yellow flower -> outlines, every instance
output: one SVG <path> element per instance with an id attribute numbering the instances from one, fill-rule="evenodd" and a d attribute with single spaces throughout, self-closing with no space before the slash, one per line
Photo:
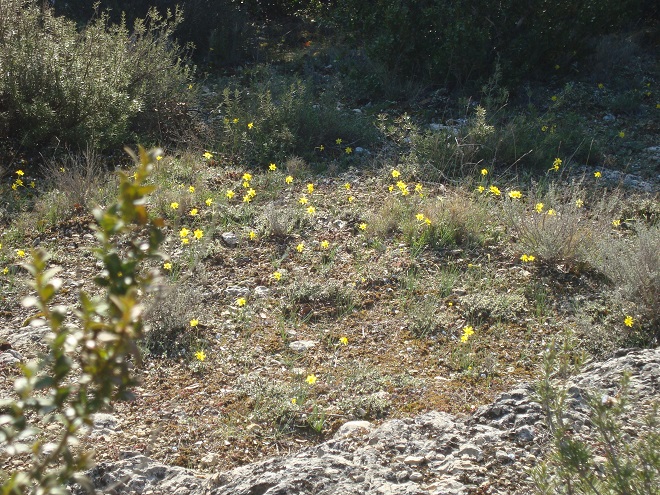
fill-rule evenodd
<path id="1" fill-rule="evenodd" d="M 348 341 L 347 337 L 344 336 L 339 339 L 339 341 L 340 343 L 345 346 L 348 345 Z"/>
<path id="2" fill-rule="evenodd" d="M 316 376 L 313 374 L 311 374 L 307 376 L 306 381 L 308 384 L 313 385 L 317 380 Z"/>
<path id="3" fill-rule="evenodd" d="M 466 326 L 463 330 L 463 334 L 461 337 L 461 341 L 466 343 L 470 336 L 474 334 L 474 329 L 470 326 Z"/>
<path id="4" fill-rule="evenodd" d="M 577 199 L 575 203 L 577 208 L 581 208 L 584 204 L 583 200 L 579 199 Z"/>
<path id="5" fill-rule="evenodd" d="M 198 213 L 198 209 L 196 208 L 194 208 L 189 212 L 190 216 L 196 216 Z"/>
<path id="6" fill-rule="evenodd" d="M 199 229 L 196 229 L 193 234 L 195 238 L 199 240 L 200 239 L 203 237 L 203 230 Z"/>
<path id="7" fill-rule="evenodd" d="M 189 189 L 188 187 L 190 193 L 194 193 L 195 189 L 195 187 L 191 185 L 190 187 L 189 185 Z"/>
<path id="8" fill-rule="evenodd" d="M 484 168 L 484 169 L 481 170 L 481 174 L 482 176 L 486 176 L 488 174 L 488 170 Z"/>
<path id="9" fill-rule="evenodd" d="M 16 255 L 19 257 L 25 257 L 25 251 L 20 249 L 19 249 L 17 250 L 16 251 Z"/>
<path id="10" fill-rule="evenodd" d="M 307 204 L 308 203 L 308 199 L 304 196 L 303 196 L 299 199 L 299 203 L 303 205 Z"/>
<path id="11" fill-rule="evenodd" d="M 314 184 L 310 183 L 307 186 L 308 193 L 310 193 L 311 194 L 314 190 Z"/>
<path id="12" fill-rule="evenodd" d="M 414 189 L 414 191 L 421 195 L 422 193 L 423 188 L 422 184 L 418 183 L 417 183 Z"/>
<path id="13" fill-rule="evenodd" d="M 256 191 L 252 188 L 251 188 L 247 191 L 247 195 L 253 198 L 256 196 Z"/>
<path id="14" fill-rule="evenodd" d="M 291 403 L 295 405 L 297 404 L 297 400 L 296 398 L 292 398 L 291 401 Z"/>
<path id="15" fill-rule="evenodd" d="M 600 171 L 596 171 L 595 173 L 594 171 L 594 177 L 597 178 L 601 178 L 602 175 Z"/>
<path id="16" fill-rule="evenodd" d="M 211 160 L 209 159 L 213 158 L 213 154 L 207 151 L 203 154 L 204 159 Z"/>
<path id="17" fill-rule="evenodd" d="M 524 262 L 533 262 L 535 259 L 536 258 L 532 255 L 527 255 L 523 254 L 520 259 Z"/>
<path id="18" fill-rule="evenodd" d="M 394 186 L 393 185 L 389 185 L 388 188 L 389 192 L 393 192 L 394 188 Z"/>
<path id="19" fill-rule="evenodd" d="M 254 125 L 253 122 L 251 122 L 247 124 L 248 129 L 253 129 Z"/>
<path id="20" fill-rule="evenodd" d="M 604 84 L 602 83 L 600 83 L 597 85 L 598 89 L 602 89 L 604 88 Z"/>
<path id="21" fill-rule="evenodd" d="M 5 275 L 9 273 L 9 271 L 8 267 L 5 267 L 3 270 L 3 274 Z"/>
<path id="22" fill-rule="evenodd" d="M 616 219 L 612 221 L 612 225 L 615 227 L 619 227 L 621 222 L 621 220 L 620 219 Z"/>
<path id="23" fill-rule="evenodd" d="M 545 125 L 541 127 L 542 132 L 546 132 L 548 130 L 548 126 Z"/>
<path id="24" fill-rule="evenodd" d="M 364 231 L 365 230 L 367 229 L 367 225 L 366 223 L 363 223 L 359 224 L 359 229 Z"/>
<path id="25" fill-rule="evenodd" d="M 551 98 L 552 101 L 557 101 L 557 99 L 558 99 L 556 95 L 553 95 Z"/>
<path id="26" fill-rule="evenodd" d="M 416 216 L 416 219 L 419 221 L 423 222 L 425 218 L 424 214 L 420 213 L 419 212 Z"/>
<path id="27" fill-rule="evenodd" d="M 163 156 L 162 155 L 158 155 L 156 158 L 157 161 L 161 161 L 163 158 Z"/>
<path id="28" fill-rule="evenodd" d="M 489 188 L 489 190 L 492 194 L 496 196 L 500 196 L 501 194 L 501 192 L 497 186 L 493 185 L 492 184 Z"/>
<path id="29" fill-rule="evenodd" d="M 16 171 L 16 174 L 19 176 L 23 176 L 24 174 L 24 172 L 23 171 L 19 169 L 19 170 Z"/>
<path id="30" fill-rule="evenodd" d="M 206 354 L 203 352 L 205 351 L 199 350 L 201 351 L 197 351 L 195 354 L 196 359 L 202 362 L 206 359 Z"/>
<path id="31" fill-rule="evenodd" d="M 164 269 L 170 271 L 172 268 L 172 264 L 169 262 L 165 262 L 163 266 Z"/>
<path id="32" fill-rule="evenodd" d="M 353 202 L 354 201 L 354 197 L 353 196 L 349 196 L 348 199 L 349 202 Z"/>
<path id="33" fill-rule="evenodd" d="M 13 191 L 14 190 L 17 190 L 17 186 L 18 187 L 16 183 L 13 183 L 11 187 Z"/>
<path id="34" fill-rule="evenodd" d="M 337 145 L 341 145 L 342 141 L 342 140 L 343 139 L 340 138 L 336 139 L 336 143 Z"/>
<path id="35" fill-rule="evenodd" d="M 31 188 L 34 188 L 35 186 L 35 181 L 31 181 L 29 184 Z"/>
<path id="36" fill-rule="evenodd" d="M 191 319 L 189 323 L 190 327 L 194 327 L 198 326 L 199 322 L 197 319 Z"/>
<path id="37" fill-rule="evenodd" d="M 172 202 L 170 205 L 171 208 L 176 210 L 177 209 L 179 208 L 179 203 L 177 202 Z"/>
<path id="38" fill-rule="evenodd" d="M 242 177 L 243 181 L 250 182 L 252 178 L 252 175 L 249 173 L 244 173 Z"/>
<path id="39" fill-rule="evenodd" d="M 212 198 L 208 198 L 205 200 L 205 204 L 208 206 L 211 206 L 213 202 L 213 199 Z"/>
<path id="40" fill-rule="evenodd" d="M 429 226 L 431 225 L 431 221 L 427 216 L 424 220 L 424 221 L 427 225 L 428 226 Z"/>
<path id="41" fill-rule="evenodd" d="M 329 247 L 329 242 L 326 240 L 322 240 L 324 241 L 321 241 L 320 245 L 322 249 L 327 250 Z"/>
<path id="42" fill-rule="evenodd" d="M 300 253 L 302 253 L 304 249 L 304 242 L 300 242 L 296 247 L 296 250 Z"/>
<path id="43" fill-rule="evenodd" d="M 351 154 L 353 150 L 352 149 L 351 147 L 346 147 L 345 149 L 345 153 L 347 154 Z"/>
<path id="44" fill-rule="evenodd" d="M 286 184 L 290 184 L 292 183 L 294 179 L 293 177 L 289 175 L 285 179 Z"/>
<path id="45" fill-rule="evenodd" d="M 345 182 L 344 187 L 346 190 L 350 190 L 351 189 L 351 185 L 350 183 L 346 183 Z"/>
<path id="46" fill-rule="evenodd" d="M 282 276 L 281 272 L 277 271 L 275 271 L 272 275 L 273 278 L 277 281 L 279 281 L 282 277 Z"/>
<path id="47" fill-rule="evenodd" d="M 547 211 L 547 215 L 552 216 L 556 215 L 556 211 L 553 209 L 551 209 Z"/>
<path id="48" fill-rule="evenodd" d="M 515 191 L 515 190 L 509 192 L 509 197 L 513 199 L 519 199 L 523 196 L 522 195 L 520 191 Z"/>
<path id="49" fill-rule="evenodd" d="M 231 200 L 235 195 L 235 192 L 232 190 L 227 190 L 226 195 L 227 198 Z"/>
<path id="50" fill-rule="evenodd" d="M 629 315 L 625 317 L 624 321 L 624 325 L 628 327 L 632 327 L 634 323 L 633 317 L 629 316 Z"/>
<path id="51" fill-rule="evenodd" d="M 319 148 L 320 151 L 324 151 L 325 147 L 324 149 L 324 145 L 320 145 Z"/>
<path id="52" fill-rule="evenodd" d="M 243 187 L 247 189 L 248 188 L 250 188 L 250 184 L 249 181 L 244 181 L 242 184 Z"/>
<path id="53" fill-rule="evenodd" d="M 477 187 L 477 191 L 480 193 L 483 193 L 485 189 L 486 188 L 482 185 L 481 185 Z"/>
<path id="54" fill-rule="evenodd" d="M 236 305 L 240 307 L 242 307 L 246 305 L 246 299 L 242 297 L 241 297 L 236 300 Z"/>
<path id="55" fill-rule="evenodd" d="M 185 227 L 181 229 L 179 234 L 181 238 L 184 238 L 188 236 L 190 231 L 186 228 Z"/>
<path id="56" fill-rule="evenodd" d="M 16 182 L 16 185 L 20 186 L 24 186 L 24 184 L 22 180 L 20 179 L 16 179 L 15 184 Z"/>
<path id="57" fill-rule="evenodd" d="M 189 90 L 192 90 L 193 89 L 193 85 L 191 84 L 189 84 L 188 87 Z"/>
<path id="58" fill-rule="evenodd" d="M 620 131 L 618 134 L 619 138 L 623 138 L 625 137 L 625 133 L 624 131 Z"/>
<path id="59" fill-rule="evenodd" d="M 400 172 L 398 170 L 394 169 L 393 169 L 391 173 L 393 178 L 398 178 L 400 176 Z"/>
<path id="60" fill-rule="evenodd" d="M 315 214 L 315 210 L 316 211 L 314 206 L 309 206 L 307 209 L 307 213 L 311 215 Z"/>
<path id="61" fill-rule="evenodd" d="M 251 195 L 247 194 L 243 196 L 243 202 L 248 203 L 250 203 L 252 200 L 253 199 Z"/>
<path id="62" fill-rule="evenodd" d="M 270 171 L 276 171 L 277 169 L 277 167 L 275 163 L 270 163 L 269 168 Z"/>
<path id="63" fill-rule="evenodd" d="M 557 171 L 559 170 L 561 163 L 562 165 L 562 160 L 559 158 L 555 158 L 555 159 L 551 168 L 550 169 L 550 170 Z"/>
<path id="64" fill-rule="evenodd" d="M 239 119 L 237 118 L 235 118 L 231 121 L 235 124 L 239 122 Z"/>
<path id="65" fill-rule="evenodd" d="M 535 205 L 535 209 L 537 213 L 541 213 L 542 212 L 544 208 L 544 204 L 540 202 Z"/>
<path id="66" fill-rule="evenodd" d="M 248 235 L 250 240 L 255 240 L 257 238 L 257 234 L 253 231 L 250 231 Z"/>
<path id="67" fill-rule="evenodd" d="M 182 244 L 186 245 L 189 244 L 189 238 L 185 237 L 181 239 Z"/>

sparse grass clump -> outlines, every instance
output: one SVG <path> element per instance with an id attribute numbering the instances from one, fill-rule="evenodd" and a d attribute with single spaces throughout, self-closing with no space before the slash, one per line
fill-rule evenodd
<path id="1" fill-rule="evenodd" d="M 657 328 L 660 322 L 660 229 L 657 225 L 653 226 L 646 226 L 640 223 L 634 231 L 634 235 L 627 237 L 623 237 L 619 235 L 608 236 L 598 240 L 590 258 L 593 265 L 613 283 L 616 292 L 628 302 L 634 304 L 639 309 L 645 327 L 651 330 L 651 338 L 657 341 L 659 336 Z"/>

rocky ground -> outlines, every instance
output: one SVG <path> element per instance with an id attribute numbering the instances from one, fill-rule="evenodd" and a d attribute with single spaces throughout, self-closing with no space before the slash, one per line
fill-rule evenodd
<path id="1" fill-rule="evenodd" d="M 345 423 L 329 440 L 315 446 L 304 448 L 292 455 L 276 457 L 228 471 L 205 474 L 161 464 L 136 451 L 120 452 L 120 461 L 100 463 L 89 473 L 100 494 L 244 495 L 299 495 L 336 494 L 418 495 L 517 494 L 530 493 L 529 468 L 536 466 L 546 452 L 549 438 L 542 411 L 531 388 L 524 385 L 498 396 L 494 402 L 481 407 L 471 415 L 462 417 L 439 412 L 428 413 L 412 418 L 386 421 L 378 426 L 364 420 Z M 660 352 L 656 350 L 624 350 L 605 362 L 589 364 L 568 383 L 570 406 L 567 415 L 574 426 L 574 435 L 584 439 L 589 439 L 590 423 L 585 401 L 586 393 L 596 393 L 606 397 L 618 396 L 621 375 L 625 370 L 631 373 L 631 402 L 625 428 L 632 441 L 644 432 L 639 426 L 643 415 L 648 412 L 651 400 L 660 393 Z M 116 434 L 117 418 L 102 414 L 95 422 L 94 436 Z"/>

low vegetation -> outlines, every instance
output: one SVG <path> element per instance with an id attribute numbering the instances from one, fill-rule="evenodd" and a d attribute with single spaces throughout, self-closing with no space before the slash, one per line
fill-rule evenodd
<path id="1" fill-rule="evenodd" d="M 171 37 L 182 21 L 177 12 L 161 16 L 153 10 L 131 30 L 101 11 L 84 29 L 34 2 L 6 1 L 0 17 L 0 103 L 0 126 L 6 130 L 0 179 L 0 323 L 12 333 L 0 336 L 11 350 L 14 333 L 45 317 L 56 336 L 47 347 L 18 348 L 27 364 L 47 352 L 41 368 L 3 368 L 2 397 L 20 397 L 2 404 L 2 441 L 21 446 L 0 460 L 5 493 L 18 493 L 30 483 L 15 466 L 41 466 L 45 446 L 54 441 L 53 421 L 67 428 L 57 453 L 65 453 L 66 469 L 44 477 L 26 469 L 25 473 L 51 490 L 74 471 L 92 442 L 68 443 L 93 414 L 131 388 L 133 400 L 111 403 L 124 431 L 97 444 L 97 459 L 115 459 L 121 450 L 141 451 L 161 461 L 186 467 L 223 469 L 320 441 L 348 420 L 402 417 L 433 409 L 466 414 L 518 382 L 540 379 L 548 412 L 562 417 L 556 355 L 544 357 L 553 339 L 569 330 L 575 336 L 565 355 L 609 356 L 617 347 L 658 345 L 660 270 L 655 139 L 660 110 L 655 82 L 660 76 L 642 42 L 618 45 L 605 20 L 620 10 L 599 4 L 595 24 L 564 39 L 566 46 L 525 59 L 537 70 L 552 59 L 552 77 L 541 85 L 530 68 L 511 69 L 527 37 L 551 33 L 520 32 L 499 60 L 446 61 L 465 40 L 447 36 L 466 22 L 465 12 L 453 12 L 458 22 L 436 32 L 455 47 L 430 60 L 436 73 L 411 59 L 400 65 L 371 15 L 363 12 L 364 47 L 338 27 L 335 38 L 320 36 L 344 14 L 353 30 L 366 3 L 338 2 L 331 16 L 318 2 L 273 2 L 269 9 L 249 1 L 231 15 L 252 16 L 254 30 L 271 35 L 279 29 L 265 20 L 283 15 L 304 41 L 266 37 L 260 53 L 268 55 L 268 63 L 253 61 L 202 76 Z M 535 480 L 541 493 L 559 493 L 553 480 L 571 479 L 579 489 L 586 479 L 559 453 Z M 592 35 L 598 64 L 579 78 L 568 69 L 575 55 L 564 51 Z M 164 147 L 135 161 L 107 152 L 132 139 Z M 86 361 L 118 350 L 119 381 L 107 381 Z M 99 380 L 99 389 L 71 388 L 60 397 L 66 377 L 79 372 Z M 25 265 L 40 279 L 43 269 L 60 269 L 62 288 L 31 284 Z M 35 451 L 20 442 L 26 416 L 34 426 Z M 617 48 L 631 56 L 602 79 L 599 71 L 617 56 Z M 154 229 L 131 234 L 123 231 L 133 219 Z M 38 291 L 40 308 L 21 307 L 20 300 Z M 106 287 L 109 295 L 96 303 L 86 296 Z M 424 72 L 428 87 L 415 86 L 410 77 Z M 559 447 L 567 430 L 550 426 Z M 213 466 L 201 461 L 208 452 L 219 453 Z M 320 28 L 310 29 L 309 15 L 319 14 Z M 29 399 L 38 388 L 51 399 Z M 30 248 L 36 246 L 53 253 L 49 259 Z M 645 6 L 631 1 L 630 17 Z M 66 406 L 78 407 L 75 417 L 66 416 Z M 624 400 L 611 412 L 624 414 Z"/>

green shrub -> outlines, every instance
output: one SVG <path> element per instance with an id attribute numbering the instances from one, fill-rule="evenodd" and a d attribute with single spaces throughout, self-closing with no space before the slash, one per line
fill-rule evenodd
<path id="1" fill-rule="evenodd" d="M 136 21 L 131 32 L 124 23 L 110 25 L 107 14 L 102 12 L 80 32 L 69 19 L 55 16 L 52 10 L 36 1 L 5 0 L 0 15 L 0 131 L 20 146 L 29 147 L 47 144 L 84 149 L 88 142 L 105 149 L 122 144 L 136 132 L 154 139 L 166 139 L 175 135 L 188 122 L 186 106 L 193 94 L 186 89 L 192 70 L 185 65 L 182 50 L 169 39 L 178 22 L 178 14 L 162 17 L 152 9 L 145 19 Z"/>
<path id="2" fill-rule="evenodd" d="M 95 280 L 99 293 L 95 297 L 81 291 L 75 315 L 78 322 L 76 326 L 65 323 L 67 307 L 54 305 L 62 281 L 54 278 L 58 268 L 48 268 L 48 255 L 38 250 L 32 252 L 33 261 L 26 266 L 35 279 L 32 285 L 36 295 L 24 299 L 23 305 L 37 308 L 39 318 L 32 323 L 48 325 L 53 335 L 49 343 L 49 352 L 38 361 L 31 362 L 22 367 L 23 376 L 16 380 L 14 388 L 18 399 L 3 399 L 0 403 L 0 438 L 5 455 L 30 457 L 24 468 L 8 473 L 0 472 L 0 492 L 4 494 L 48 493 L 67 494 L 66 484 L 73 480 L 90 487 L 79 473 L 89 467 L 91 453 L 78 450 L 77 438 L 92 422 L 92 415 L 103 410 L 111 401 L 128 399 L 135 381 L 130 370 L 133 362 L 140 359 L 136 341 L 142 335 L 143 327 L 139 294 L 151 288 L 154 274 L 141 268 L 149 258 L 161 258 L 157 250 L 163 238 L 159 219 L 150 219 L 144 203 L 153 186 L 145 186 L 157 153 L 148 153 L 141 149 L 139 158 L 133 155 L 137 166 L 134 178 L 121 174 L 117 201 L 104 210 L 95 210 L 95 229 L 99 245 L 94 251 L 104 269 Z M 128 238 L 120 252 L 116 242 L 122 237 Z M 44 431 L 38 426 L 51 425 Z"/>
<path id="3" fill-rule="evenodd" d="M 630 388 L 630 375 L 624 372 L 616 397 L 600 394 L 596 391 L 587 391 L 584 395 L 585 408 L 589 413 L 588 424 L 591 432 L 587 435 L 577 434 L 576 422 L 567 410 L 570 402 L 574 403 L 581 398 L 572 395 L 565 381 L 571 372 L 576 370 L 576 356 L 572 353 L 571 346 L 566 341 L 561 349 L 553 343 L 545 355 L 543 374 L 537 387 L 537 391 L 552 438 L 551 451 L 547 461 L 531 471 L 536 492 L 542 495 L 642 495 L 657 494 L 660 486 L 660 425 L 659 420 L 660 404 L 656 399 L 645 407 L 646 414 L 637 413 L 639 419 L 631 422 Z"/>

